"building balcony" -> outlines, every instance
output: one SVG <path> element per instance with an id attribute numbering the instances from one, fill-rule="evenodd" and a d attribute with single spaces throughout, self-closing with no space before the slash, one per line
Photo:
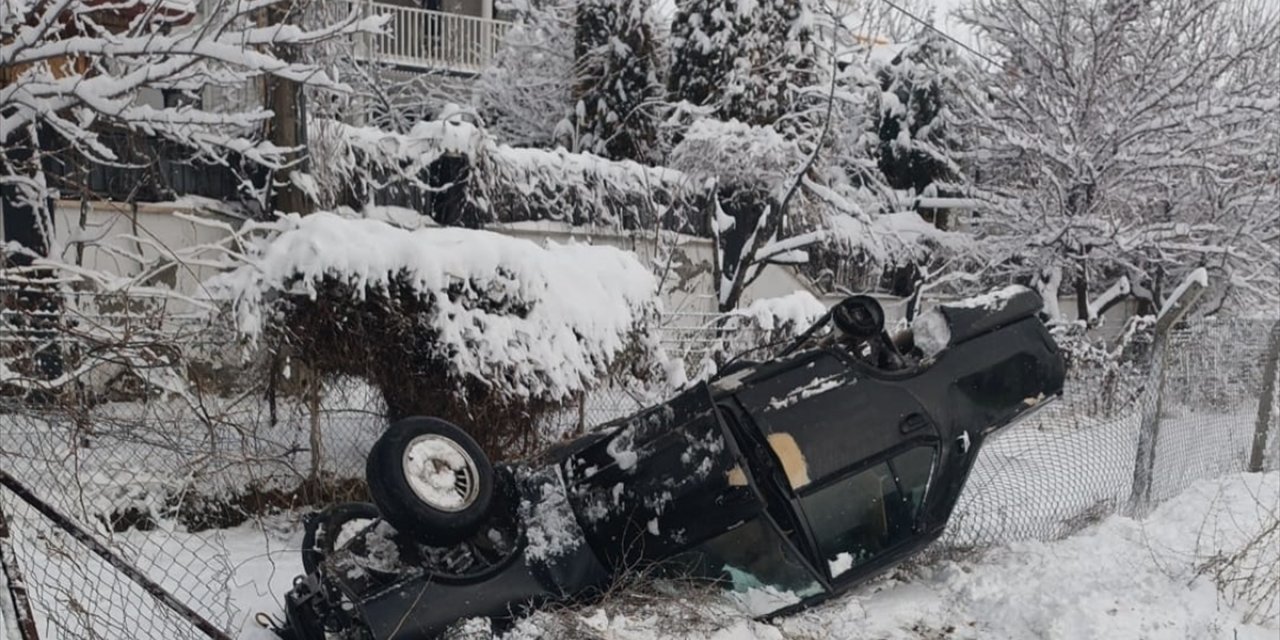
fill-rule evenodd
<path id="1" fill-rule="evenodd" d="M 367 59 L 405 69 L 419 71 L 436 70 L 470 75 L 478 73 L 489 64 L 512 23 L 487 17 L 493 13 L 490 0 L 455 0 L 446 12 L 387 2 L 366 1 L 359 3 L 366 15 L 391 15 L 383 35 L 369 37 L 361 55 Z"/>

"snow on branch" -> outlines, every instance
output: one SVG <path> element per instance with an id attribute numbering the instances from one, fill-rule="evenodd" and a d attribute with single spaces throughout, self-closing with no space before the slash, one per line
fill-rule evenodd
<path id="1" fill-rule="evenodd" d="M 696 177 L 716 177 L 725 187 L 741 186 L 766 189 L 778 199 L 805 157 L 797 141 L 784 136 L 772 127 L 748 125 L 735 120 L 726 122 L 702 118 L 690 126 L 681 143 L 673 150 L 670 161 L 671 166 Z"/>
<path id="2" fill-rule="evenodd" d="M 100 163 L 116 160 L 113 153 L 97 141 L 103 125 L 138 131 L 187 144 L 196 153 L 210 158 L 238 152 L 266 164 L 279 162 L 283 151 L 254 138 L 255 129 L 272 115 L 268 110 L 241 105 L 207 104 L 206 89 L 244 91 L 265 76 L 271 76 L 340 91 L 346 88 L 316 65 L 286 60 L 280 53 L 280 47 L 304 47 L 335 38 L 379 31 L 386 18 L 359 18 L 354 9 L 341 19 L 309 29 L 291 24 L 259 25 L 262 10 L 281 8 L 287 0 L 230 1 L 219 0 L 195 6 L 170 3 L 158 10 L 148 0 L 125 0 L 108 4 L 86 0 L 66 0 L 50 3 L 10 0 L 0 21 L 0 65 L 18 77 L 0 88 L 0 141 L 12 146 L 20 132 L 37 123 L 46 124 L 66 142 Z M 143 90 L 184 93 L 193 99 L 159 107 L 148 106 L 142 98 Z"/>

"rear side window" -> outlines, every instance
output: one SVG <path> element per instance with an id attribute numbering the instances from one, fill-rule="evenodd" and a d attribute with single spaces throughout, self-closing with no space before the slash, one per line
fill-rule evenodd
<path id="1" fill-rule="evenodd" d="M 1042 379 L 1038 367 L 1038 361 L 1032 354 L 1020 353 L 981 371 L 969 375 L 958 381 L 957 386 L 979 406 L 1000 410 L 1018 406 L 1025 399 L 1036 396 L 1042 387 Z"/>
<path id="2" fill-rule="evenodd" d="M 868 561 L 908 538 L 914 533 L 916 518 L 924 500 L 936 451 L 931 445 L 914 448 L 851 476 L 801 496 L 800 502 L 815 538 L 820 556 L 825 560 L 832 579 Z"/>

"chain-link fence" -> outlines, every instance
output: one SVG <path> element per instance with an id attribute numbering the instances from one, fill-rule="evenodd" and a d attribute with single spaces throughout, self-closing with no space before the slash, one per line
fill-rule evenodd
<path id="1" fill-rule="evenodd" d="M 6 552 L 24 572 L 41 638 L 201 638 L 198 628 L 68 531 L 80 530 L 221 630 L 239 629 L 247 614 L 230 594 L 246 554 L 230 538 L 246 525 L 262 528 L 272 513 L 289 514 L 306 505 L 363 497 L 364 456 L 386 424 L 379 390 L 353 378 L 315 380 L 286 363 L 243 363 L 232 339 L 217 323 L 171 329 L 141 323 L 122 332 L 120 318 L 95 318 L 105 307 L 62 302 L 59 313 L 82 309 L 73 323 L 49 321 L 49 305 L 27 305 L 44 323 L 25 333 L 11 332 L 0 356 L 10 369 L 0 396 L 0 468 L 70 521 L 61 525 L 10 490 L 0 488 L 0 507 L 10 526 Z M 1169 336 L 1167 349 L 1129 360 L 1075 355 L 1065 398 L 985 445 L 945 540 L 955 546 L 981 545 L 1021 538 L 1054 538 L 1130 506 L 1141 471 L 1138 441 L 1146 429 L 1157 426 L 1144 500 L 1163 501 L 1195 480 L 1242 468 L 1252 451 L 1271 321 L 1196 323 Z M 552 440 L 631 413 L 658 398 L 620 382 L 589 392 L 545 422 L 545 438 Z M 709 321 L 690 324 L 674 318 L 664 342 L 693 369 L 716 353 L 770 341 L 774 335 Z M 58 390 L 20 382 L 27 379 L 78 380 Z M 1279 437 L 1265 440 L 1267 465 L 1276 466 Z M 185 378 L 187 385 L 159 387 L 171 374 Z M 118 329 L 87 334 L 80 328 L 100 325 Z M 53 354 L 38 366 L 32 365 L 34 353 Z"/>
<path id="2" fill-rule="evenodd" d="M 944 544 L 966 547 L 1025 539 L 1055 539 L 1116 512 L 1141 513 L 1149 506 L 1174 496 L 1196 481 L 1246 469 L 1256 442 L 1261 448 L 1264 468 L 1275 468 L 1280 458 L 1277 416 L 1270 412 L 1259 419 L 1268 350 L 1275 350 L 1276 319 L 1197 321 L 1173 331 L 1165 344 L 1146 345 L 1146 352 L 1134 362 L 1107 358 L 1078 358 L 1070 369 L 1062 399 L 989 441 L 981 451 L 947 533 Z M 1139 455 L 1144 430 L 1150 439 L 1153 456 Z"/>

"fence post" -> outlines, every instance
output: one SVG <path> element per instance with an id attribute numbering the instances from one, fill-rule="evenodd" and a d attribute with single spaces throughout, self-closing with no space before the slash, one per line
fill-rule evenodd
<path id="1" fill-rule="evenodd" d="M 8 594 L 0 593 L 0 634 L 16 631 L 18 640 L 39 640 L 34 615 L 31 608 L 26 586 L 11 545 L 9 528 L 2 505 L 0 505 L 0 586 L 5 586 Z"/>
<path id="2" fill-rule="evenodd" d="M 1261 472 L 1263 469 L 1268 432 L 1270 426 L 1277 386 L 1278 368 L 1280 364 L 1280 319 L 1272 325 L 1269 337 L 1264 366 L 1262 390 L 1259 402 L 1252 447 L 1247 469 L 1251 472 Z"/>
<path id="3" fill-rule="evenodd" d="M 1144 515 L 1150 503 L 1161 415 L 1163 391 L 1165 382 L 1165 362 L 1171 330 L 1185 315 L 1206 290 L 1206 280 L 1202 268 L 1192 273 L 1178 290 L 1174 292 L 1157 317 L 1152 345 L 1150 383 L 1155 386 L 1146 393 L 1155 393 L 1142 407 L 1140 428 L 1133 475 L 1133 481 L 1127 512 L 1130 516 L 1139 517 Z"/>

